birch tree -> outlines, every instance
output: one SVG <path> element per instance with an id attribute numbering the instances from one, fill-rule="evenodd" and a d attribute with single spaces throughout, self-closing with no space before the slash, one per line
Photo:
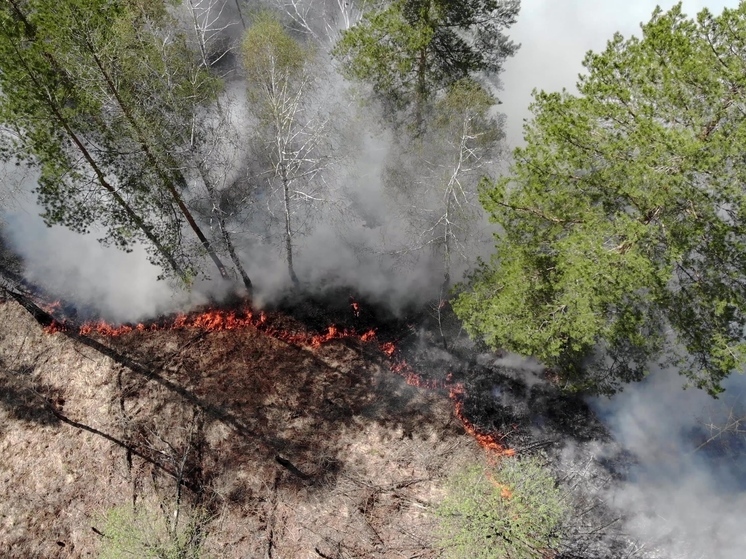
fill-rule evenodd
<path id="1" fill-rule="evenodd" d="M 275 8 L 284 15 L 293 27 L 321 46 L 327 47 L 335 43 L 341 34 L 359 22 L 367 11 L 376 9 L 384 2 L 382 0 L 271 0 Z"/>
<path id="2" fill-rule="evenodd" d="M 297 219 L 309 204 L 320 202 L 324 199 L 314 186 L 314 179 L 322 172 L 327 160 L 321 149 L 326 121 L 309 113 L 308 99 L 315 85 L 311 65 L 313 52 L 293 39 L 277 20 L 265 15 L 249 28 L 242 45 L 243 63 L 247 75 L 250 110 L 259 123 L 259 138 L 263 142 L 270 165 L 269 181 L 275 185 L 281 196 L 284 248 L 288 272 L 294 284 L 299 283 L 293 264 L 293 246 Z"/>
<path id="3" fill-rule="evenodd" d="M 490 114 L 496 103 L 495 98 L 478 83 L 468 78 L 455 84 L 435 104 L 429 130 L 416 142 L 400 148 L 400 157 L 393 162 L 388 177 L 389 190 L 402 211 L 401 220 L 408 222 L 412 242 L 398 252 L 418 252 L 429 248 L 440 262 L 443 276 L 440 299 L 445 299 L 451 284 L 452 269 L 455 264 L 469 262 L 473 257 L 475 243 L 479 240 L 483 213 L 479 202 L 477 188 L 481 179 L 493 170 L 494 157 L 498 154 L 503 132 L 501 119 Z"/>
<path id="4" fill-rule="evenodd" d="M 199 129 L 200 139 L 196 140 L 193 133 L 190 139 L 191 155 L 187 162 L 197 181 L 203 186 L 207 195 L 209 209 L 208 218 L 217 222 L 220 238 L 234 266 L 248 292 L 252 293 L 253 285 L 238 255 L 228 221 L 231 213 L 221 201 L 221 191 L 227 187 L 227 182 L 233 169 L 240 136 L 236 128 L 237 124 L 233 113 L 231 100 L 219 97 L 208 107 L 195 107 L 193 129 Z M 238 23 L 228 20 L 229 0 L 188 0 L 185 4 L 187 28 L 191 29 L 191 34 L 200 56 L 200 68 L 222 78 L 221 62 L 233 49 L 235 45 L 227 44 L 224 37 Z"/>

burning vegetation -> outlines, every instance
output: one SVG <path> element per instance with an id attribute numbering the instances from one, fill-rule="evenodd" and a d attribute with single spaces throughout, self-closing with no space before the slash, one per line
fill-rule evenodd
<path id="1" fill-rule="evenodd" d="M 392 316 L 373 303 L 338 294 L 297 297 L 259 311 L 242 302 L 133 324 L 114 324 L 99 320 L 76 321 L 76 310 L 64 302 L 43 303 L 38 296 L 8 291 L 42 326 L 37 334 L 6 332 L 0 344 L 6 363 L 38 370 L 31 386 L 33 413 L 101 439 L 108 457 L 96 468 L 117 470 L 117 447 L 125 451 L 126 471 L 113 474 L 129 481 L 102 507 L 114 510 L 129 498 L 179 501 L 185 513 L 211 525 L 214 516 L 226 514 L 247 531 L 230 535 L 260 534 L 274 557 L 300 557 L 290 534 L 312 544 L 319 557 L 388 557 L 386 549 L 419 549 L 423 557 L 436 557 L 443 545 L 431 540 L 442 522 L 428 512 L 441 500 L 444 480 L 466 464 L 483 464 L 482 477 L 497 498 L 521 508 L 523 491 L 533 491 L 533 478 L 524 480 L 506 463 L 526 461 L 562 448 L 561 440 L 594 441 L 606 436 L 581 400 L 561 395 L 550 383 L 531 385 L 484 360 L 498 358 L 467 345 L 469 340 L 454 335 L 443 307 L 435 328 L 426 309 Z M 35 347 L 34 356 L 62 344 L 95 363 L 93 370 L 71 365 L 86 376 L 73 382 L 33 361 L 16 363 L 23 347 Z M 593 496 L 579 503 L 592 514 L 568 545 L 576 557 L 595 557 L 605 533 L 594 529 L 609 514 Z M 68 527 L 60 527 L 60 540 L 88 550 L 96 542 Z M 110 411 L 102 415 L 99 388 L 82 400 L 76 390 L 86 386 L 107 386 Z M 538 538 L 531 527 L 528 542 L 549 554 L 559 540 Z M 332 509 L 313 512 L 305 498 L 320 494 Z M 146 470 L 161 481 L 146 492 L 141 483 Z M 251 482 L 237 487 L 243 471 L 257 472 Z M 446 330 L 454 343 L 444 350 L 439 337 Z M 228 533 L 222 532 L 204 545 L 221 545 Z M 260 546 L 240 553 L 250 556 L 268 552 Z M 107 522 L 93 526 L 101 532 L 118 529 Z M 531 524 L 530 511 L 521 509 L 516 515 Z M 542 492 L 555 482 L 541 481 Z M 409 526 L 405 535 L 397 526 Z"/>
<path id="2" fill-rule="evenodd" d="M 464 413 L 465 386 L 461 383 L 453 381 L 450 373 L 442 380 L 426 379 L 412 367 L 402 355 L 395 341 L 380 341 L 375 327 L 361 332 L 353 328 L 343 328 L 330 324 L 323 333 L 299 332 L 283 328 L 264 311 L 256 311 L 247 304 L 243 304 L 237 309 L 213 308 L 148 322 L 116 325 L 100 320 L 88 321 L 79 325 L 65 319 L 54 318 L 44 329 L 47 334 L 73 332 L 82 336 L 96 335 L 114 338 L 137 332 L 142 333 L 164 331 L 194 331 L 202 333 L 212 333 L 252 328 L 268 336 L 295 346 L 317 348 L 332 341 L 354 341 L 377 349 L 389 359 L 389 368 L 391 372 L 402 377 L 408 385 L 427 390 L 441 390 L 447 392 L 454 405 L 454 412 L 466 431 L 487 451 L 503 456 L 515 456 L 515 450 L 507 447 L 504 434 L 484 431 L 475 425 Z M 62 307 L 58 301 L 50 304 L 39 303 L 40 307 L 53 316 Z M 360 318 L 361 306 L 359 302 L 352 300 L 350 307 L 354 318 Z"/>

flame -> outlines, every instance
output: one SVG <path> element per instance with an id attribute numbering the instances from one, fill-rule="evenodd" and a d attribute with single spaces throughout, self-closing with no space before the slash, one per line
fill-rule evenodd
<path id="1" fill-rule="evenodd" d="M 390 357 L 397 351 L 396 345 L 392 342 L 386 342 L 380 344 L 380 348 L 383 353 Z"/>
<path id="2" fill-rule="evenodd" d="M 500 494 L 502 498 L 507 499 L 511 499 L 513 496 L 513 491 L 509 485 L 500 482 L 496 480 L 492 472 L 488 471 L 485 474 L 485 476 L 488 480 L 496 489 L 500 490 Z"/>
<path id="3" fill-rule="evenodd" d="M 376 332 L 373 328 L 360 336 L 361 341 L 366 342 L 370 342 L 375 340 L 376 338 Z"/>
<path id="4" fill-rule="evenodd" d="M 397 345 L 390 341 L 383 342 L 378 340 L 376 331 L 372 329 L 360 334 L 354 329 L 344 329 L 331 325 L 325 333 L 315 334 L 286 330 L 272 325 L 264 312 L 254 312 L 249 306 L 238 310 L 224 310 L 214 309 L 192 314 L 180 314 L 171 319 L 150 323 L 127 324 L 115 326 L 102 321 L 87 322 L 79 326 L 63 321 L 55 320 L 44 329 L 49 334 L 74 331 L 86 336 L 93 334 L 109 337 L 119 337 L 134 332 L 152 332 L 164 330 L 185 330 L 194 329 L 206 332 L 227 331 L 252 327 L 267 335 L 293 345 L 317 348 L 333 340 L 355 339 L 365 343 L 375 343 L 380 351 L 391 360 L 390 370 L 403 378 L 408 385 L 431 390 L 447 390 L 450 398 L 454 403 L 455 413 L 467 432 L 487 451 L 498 456 L 514 456 L 516 451 L 503 445 L 504 435 L 484 431 L 473 424 L 464 413 L 465 390 L 463 384 L 454 382 L 450 373 L 443 380 L 425 379 L 400 355 Z M 359 312 L 359 304 L 353 300 L 352 307 L 357 316 Z M 49 307 L 55 309 L 60 307 L 58 302 Z"/>
<path id="5" fill-rule="evenodd" d="M 360 305 L 358 302 L 351 298 L 351 305 L 353 313 L 355 317 L 359 317 L 360 315 Z"/>
<path id="6" fill-rule="evenodd" d="M 505 435 L 487 432 L 474 425 L 464 413 L 464 401 L 465 391 L 463 385 L 459 384 L 454 384 L 449 391 L 449 396 L 454 403 L 455 413 L 468 433 L 486 450 L 494 453 L 499 456 L 514 456 L 516 453 L 515 449 L 507 448 L 503 443 Z"/>
<path id="7" fill-rule="evenodd" d="M 61 310 L 62 303 L 59 299 L 50 303 L 45 303 L 44 301 L 39 302 L 39 307 L 46 312 L 51 315 L 53 315 L 57 312 Z"/>

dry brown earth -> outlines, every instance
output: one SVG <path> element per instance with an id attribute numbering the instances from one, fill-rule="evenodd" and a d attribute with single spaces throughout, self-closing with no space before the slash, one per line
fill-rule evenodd
<path id="1" fill-rule="evenodd" d="M 480 451 L 455 418 L 447 395 L 412 387 L 390 372 L 384 359 L 364 343 L 334 341 L 314 350 L 287 344 L 250 328 L 212 333 L 189 330 L 130 333 L 120 338 L 95 338 L 89 345 L 60 334 L 49 335 L 15 302 L 0 303 L 0 556 L 12 558 L 96 557 L 103 539 L 103 517 L 112 507 L 138 507 L 169 515 L 177 508 L 176 476 L 184 479 L 181 513 L 185 518 L 197 505 L 210 512 L 204 535 L 204 549 L 215 558 L 435 558 L 432 506 L 438 500 L 443 476 L 459 464 L 477 457 Z M 113 360 L 90 346 L 98 342 L 112 349 Z"/>

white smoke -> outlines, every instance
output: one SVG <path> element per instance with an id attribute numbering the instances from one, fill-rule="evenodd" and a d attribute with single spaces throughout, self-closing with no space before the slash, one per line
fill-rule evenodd
<path id="1" fill-rule="evenodd" d="M 592 402 L 593 407 L 608 426 L 616 442 L 634 454 L 637 463 L 630 468 L 627 479 L 607 495 L 609 504 L 626 515 L 625 529 L 648 547 L 662 552 L 667 557 L 686 559 L 712 558 L 741 559 L 746 553 L 746 536 L 741 521 L 746 515 L 746 457 L 745 432 L 735 419 L 746 416 L 739 397 L 746 388 L 746 376 L 735 374 L 725 382 L 726 394 L 717 401 L 697 389 L 681 390 L 685 380 L 672 370 L 657 371 L 641 383 L 628 386 L 624 392 L 609 399 L 597 399 Z"/>

